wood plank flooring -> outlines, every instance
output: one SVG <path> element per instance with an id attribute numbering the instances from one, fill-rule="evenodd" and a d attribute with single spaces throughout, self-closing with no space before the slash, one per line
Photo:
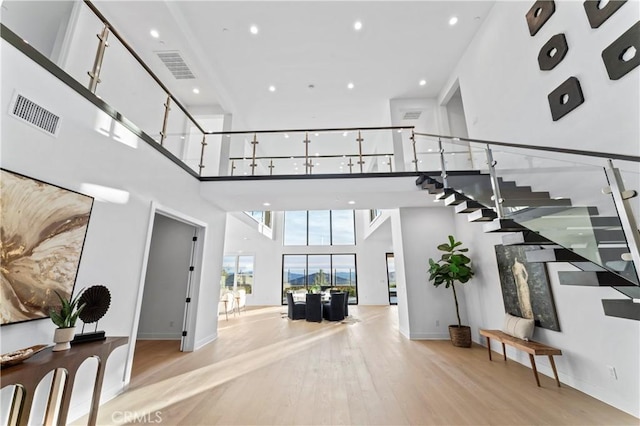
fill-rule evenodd
<path id="1" fill-rule="evenodd" d="M 99 413 L 99 424 L 125 423 L 122 412 L 134 412 L 140 420 L 169 425 L 472 425 L 507 424 L 589 425 L 640 424 L 637 419 L 567 386 L 557 388 L 552 378 L 541 375 L 541 388 L 537 387 L 530 369 L 515 362 L 489 361 L 485 348 L 478 346 L 468 349 L 453 347 L 449 341 L 410 341 L 397 332 L 397 311 L 395 307 L 367 307 L 349 307 L 351 315 L 345 323 L 290 321 L 285 317 L 286 307 L 271 307 L 247 310 L 239 316 L 221 317 L 218 340 L 193 353 L 180 353 L 178 342 L 141 341 L 137 344 L 131 385 L 128 391 L 102 406 Z"/>

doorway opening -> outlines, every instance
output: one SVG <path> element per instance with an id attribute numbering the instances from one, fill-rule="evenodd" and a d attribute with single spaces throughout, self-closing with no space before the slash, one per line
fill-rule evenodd
<path id="1" fill-rule="evenodd" d="M 441 121 L 442 129 L 444 134 L 460 138 L 468 138 L 469 134 L 466 114 L 461 89 L 457 79 L 449 88 L 441 103 L 446 112 L 445 116 Z M 449 163 L 447 167 L 458 170 L 469 169 L 474 169 L 474 164 L 482 164 L 476 162 L 485 160 L 482 158 L 476 159 L 468 144 L 453 141 L 444 144 L 454 144 L 457 146 L 445 146 L 445 149 L 457 152 L 466 152 L 467 155 L 450 156 L 446 162 Z"/>
<path id="2" fill-rule="evenodd" d="M 194 340 L 196 311 L 203 257 L 203 244 L 206 224 L 152 203 L 146 247 L 137 304 L 136 315 L 131 334 L 135 344 L 130 345 L 128 361 L 125 371 L 125 383 L 129 383 L 134 368 L 136 376 L 144 373 L 145 369 L 154 366 L 149 362 L 158 357 L 154 354 L 163 354 L 159 361 L 166 362 L 168 358 L 178 358 L 182 352 L 194 351 L 195 339 Z M 135 358 L 145 361 L 136 362 Z"/>

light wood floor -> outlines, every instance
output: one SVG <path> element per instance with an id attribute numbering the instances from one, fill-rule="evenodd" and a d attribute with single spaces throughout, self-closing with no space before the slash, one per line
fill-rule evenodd
<path id="1" fill-rule="evenodd" d="M 484 347 L 456 348 L 447 341 L 411 341 L 398 334 L 396 307 L 350 307 L 351 318 L 345 323 L 291 321 L 282 316 L 286 307 L 271 307 L 246 311 L 239 316 L 220 321 L 219 339 L 194 353 L 179 353 L 177 342 L 141 341 L 137 345 L 130 389 L 100 408 L 99 424 L 113 424 L 123 417 L 114 413 L 129 411 L 139 414 L 149 413 L 148 420 L 162 420 L 161 425 L 309 425 L 313 424 L 394 425 L 462 425 L 507 424 L 587 425 L 640 424 L 637 419 L 567 386 L 557 388 L 552 378 L 541 375 L 541 388 L 536 387 L 531 369 L 511 361 L 505 364 L 498 355 L 490 362 Z"/>

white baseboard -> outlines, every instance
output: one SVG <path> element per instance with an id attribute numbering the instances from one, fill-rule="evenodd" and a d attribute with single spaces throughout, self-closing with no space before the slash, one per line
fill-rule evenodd
<path id="1" fill-rule="evenodd" d="M 414 332 L 416 333 L 411 333 L 409 338 L 412 340 L 449 340 L 450 338 L 449 334 L 442 333 L 420 332 Z"/>
<path id="2" fill-rule="evenodd" d="M 213 334 L 205 337 L 196 341 L 195 344 L 194 350 L 197 350 L 201 348 L 207 344 L 212 342 L 216 340 L 218 336 L 217 332 Z"/>

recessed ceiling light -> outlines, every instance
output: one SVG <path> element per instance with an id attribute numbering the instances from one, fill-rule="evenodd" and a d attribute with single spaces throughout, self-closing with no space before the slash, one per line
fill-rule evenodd
<path id="1" fill-rule="evenodd" d="M 449 21 L 449 25 L 453 26 L 454 25 L 458 22 L 458 18 L 456 16 L 452 16 L 454 17 L 451 17 Z"/>
<path id="2" fill-rule="evenodd" d="M 269 206 L 272 205 L 268 202 L 265 202 L 264 201 L 263 206 Z"/>
<path id="3" fill-rule="evenodd" d="M 319 133 L 315 132 L 317 133 L 314 133 L 315 136 L 319 136 Z"/>
<path id="4" fill-rule="evenodd" d="M 271 92 L 275 92 L 276 88 L 275 86 L 271 85 L 268 90 Z"/>
<path id="5" fill-rule="evenodd" d="M 316 151 L 315 156 L 319 156 L 319 152 L 318 154 Z"/>
<path id="6" fill-rule="evenodd" d="M 157 30 L 153 29 L 151 30 L 150 31 L 150 35 L 154 38 L 159 38 L 159 32 Z"/>
<path id="7" fill-rule="evenodd" d="M 354 24 L 354 28 L 357 32 L 358 31 L 362 29 L 362 22 L 360 21 L 356 21 Z"/>
<path id="8" fill-rule="evenodd" d="M 347 202 L 349 203 L 348 204 L 352 205 L 355 204 L 355 201 L 351 200 Z"/>
<path id="9" fill-rule="evenodd" d="M 422 86 L 426 85 L 426 83 L 427 83 L 425 79 L 423 79 L 419 81 L 419 85 Z"/>
<path id="10" fill-rule="evenodd" d="M 349 82 L 347 86 L 349 88 L 347 89 L 352 89 L 354 88 L 354 84 L 351 82 Z"/>
<path id="11" fill-rule="evenodd" d="M 197 88 L 194 88 L 193 91 L 194 94 L 199 94 L 200 92 L 201 91 Z"/>
<path id="12" fill-rule="evenodd" d="M 250 28 L 250 33 L 256 35 L 254 34 L 258 34 L 259 31 L 257 26 L 255 25 L 251 25 Z"/>
<path id="13" fill-rule="evenodd" d="M 284 135 L 284 138 L 289 138 L 289 136 L 286 132 Z"/>
<path id="14" fill-rule="evenodd" d="M 345 137 L 349 134 L 348 133 L 346 130 L 343 134 L 344 138 Z"/>

